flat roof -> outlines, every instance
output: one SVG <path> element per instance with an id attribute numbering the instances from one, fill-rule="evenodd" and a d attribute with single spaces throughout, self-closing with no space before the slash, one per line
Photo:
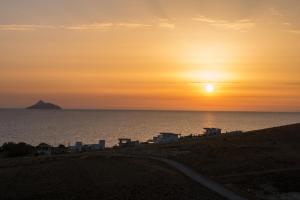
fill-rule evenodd
<path id="1" fill-rule="evenodd" d="M 179 134 L 173 133 L 163 132 L 159 134 L 164 135 L 181 135 Z"/>
<path id="2" fill-rule="evenodd" d="M 202 129 L 209 130 L 222 130 L 219 128 L 204 128 Z"/>

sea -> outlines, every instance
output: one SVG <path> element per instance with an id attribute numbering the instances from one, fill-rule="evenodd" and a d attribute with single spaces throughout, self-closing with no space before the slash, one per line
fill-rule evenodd
<path id="1" fill-rule="evenodd" d="M 54 145 L 64 144 L 65 145 L 72 145 L 77 141 L 81 141 L 86 144 L 91 144 L 98 143 L 98 140 L 106 140 L 107 146 L 115 146 L 118 142 L 118 138 L 130 138 L 134 140 L 145 141 L 152 138 L 162 132 L 172 132 L 184 135 L 197 134 L 203 133 L 203 128 L 210 127 L 222 128 L 223 132 L 237 130 L 248 131 L 296 123 L 300 123 L 300 113 L 236 112 L 200 112 L 178 111 L 141 111 L 119 110 L 33 110 L 11 109 L 0 109 L 0 146 L 5 142 L 25 142 L 33 145 L 37 145 L 42 142 Z"/>

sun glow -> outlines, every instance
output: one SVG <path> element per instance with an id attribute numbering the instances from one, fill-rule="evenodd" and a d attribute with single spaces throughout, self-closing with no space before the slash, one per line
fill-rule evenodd
<path id="1" fill-rule="evenodd" d="M 215 86 L 213 84 L 209 83 L 205 85 L 205 91 L 208 93 L 213 93 L 215 90 Z"/>
<path id="2" fill-rule="evenodd" d="M 195 70 L 191 70 L 193 71 L 188 71 L 180 74 L 185 78 L 185 79 L 190 81 L 193 82 L 209 83 L 213 82 L 215 83 L 222 82 L 226 82 L 231 81 L 234 79 L 234 75 L 230 72 L 229 72 L 222 70 L 200 70 L 202 71 Z"/>

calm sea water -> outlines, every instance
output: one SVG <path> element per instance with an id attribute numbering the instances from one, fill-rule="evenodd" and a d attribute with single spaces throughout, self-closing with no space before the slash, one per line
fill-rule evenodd
<path id="1" fill-rule="evenodd" d="M 118 138 L 123 137 L 127 137 L 142 141 L 149 139 L 161 132 L 173 132 L 180 133 L 184 135 L 202 133 L 203 127 L 217 127 L 221 128 L 225 131 L 238 130 L 246 131 L 300 122 L 300 113 L 268 113 L 234 112 L 188 112 L 166 111 L 105 111 L 101 110 L 89 111 L 72 110 L 56 111 L 26 110 L 14 110 L 4 109 L 0 111 L 0 144 L 9 141 L 19 142 L 22 141 L 35 145 L 44 142 L 54 145 L 62 143 L 66 145 L 72 144 L 76 141 L 82 141 L 85 143 L 96 143 L 100 139 L 105 139 L 110 147 L 117 143 Z"/>

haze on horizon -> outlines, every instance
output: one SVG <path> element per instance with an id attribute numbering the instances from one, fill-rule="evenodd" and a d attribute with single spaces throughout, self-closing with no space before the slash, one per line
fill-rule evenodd
<path id="1" fill-rule="evenodd" d="M 0 108 L 25 107 L 41 99 L 56 103 L 65 108 L 152 109 L 193 110 L 300 111 L 300 0 L 137 0 L 9 0 L 1 0 L 0 5 Z"/>

